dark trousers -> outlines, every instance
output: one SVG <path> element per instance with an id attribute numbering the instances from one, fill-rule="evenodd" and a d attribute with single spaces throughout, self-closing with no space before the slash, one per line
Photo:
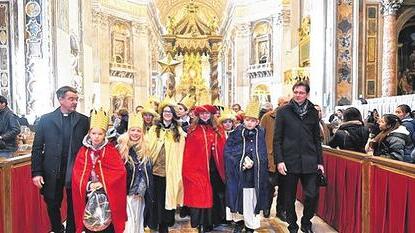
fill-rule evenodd
<path id="1" fill-rule="evenodd" d="M 64 180 L 62 179 L 58 179 L 56 185 L 55 195 L 53 199 L 45 198 L 49 218 L 52 228 L 51 230 L 56 233 L 63 231 L 64 227 L 62 224 L 61 212 L 60 212 L 62 200 L 63 200 Z M 74 233 L 75 231 L 74 215 L 73 210 L 72 198 L 72 194 L 71 189 L 67 188 L 66 191 L 67 199 L 66 197 L 67 203 L 67 212 L 66 229 L 66 233 Z"/>
<path id="2" fill-rule="evenodd" d="M 296 232 L 299 228 L 297 224 L 297 217 L 295 209 L 295 204 L 297 188 L 298 180 L 300 180 L 302 185 L 303 191 L 305 195 L 304 204 L 303 216 L 301 220 L 302 226 L 306 228 L 311 227 L 311 219 L 314 215 L 316 208 L 318 200 L 318 194 L 319 190 L 316 182 L 317 180 L 317 173 L 307 174 L 298 174 L 288 173 L 285 178 L 286 207 L 287 215 L 288 228 L 290 232 Z"/>
<path id="3" fill-rule="evenodd" d="M 267 208 L 271 211 L 272 207 L 273 198 L 275 191 L 275 186 L 278 186 L 278 193 L 277 198 L 276 209 L 277 213 L 281 213 L 285 211 L 284 196 L 285 191 L 284 190 L 284 179 L 285 177 L 281 175 L 277 172 L 276 173 L 272 172 L 269 172 L 269 191 L 268 198 L 269 196 L 268 204 Z"/>

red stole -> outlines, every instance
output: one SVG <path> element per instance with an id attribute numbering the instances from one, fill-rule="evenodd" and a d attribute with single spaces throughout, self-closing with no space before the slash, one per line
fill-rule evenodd
<path id="1" fill-rule="evenodd" d="M 219 174 L 223 182 L 225 183 L 225 173 L 223 151 L 226 140 L 226 136 L 223 129 L 219 128 L 220 135 L 209 125 L 197 125 L 195 129 L 189 132 L 186 141 L 183 159 L 183 165 L 182 172 L 183 176 L 184 198 L 184 205 L 189 207 L 200 208 L 211 208 L 213 204 L 213 200 L 212 187 L 210 181 L 210 171 L 209 162 L 212 155 Z"/>
<path id="2" fill-rule="evenodd" d="M 108 198 L 110 207 L 112 214 L 112 223 L 116 233 L 123 233 L 125 227 L 125 223 L 127 219 L 126 208 L 126 171 L 120 155 L 116 149 L 110 145 L 106 145 L 102 150 L 96 162 L 95 171 L 99 180 L 103 185 Z M 72 193 L 76 230 L 77 233 L 81 233 L 84 227 L 83 222 L 83 217 L 86 201 L 86 188 L 93 166 L 92 160 L 90 155 L 91 150 L 83 146 L 78 153 L 74 164 L 72 176 Z"/>

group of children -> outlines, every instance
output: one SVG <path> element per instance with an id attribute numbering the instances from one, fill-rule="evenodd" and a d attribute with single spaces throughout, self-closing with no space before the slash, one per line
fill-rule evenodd
<path id="1" fill-rule="evenodd" d="M 119 136 L 115 146 L 106 139 L 109 118 L 103 110 L 92 111 L 90 129 L 76 158 L 72 175 L 72 194 L 77 232 L 109 232 L 144 232 L 145 227 L 164 233 L 175 223 L 175 213 L 177 208 L 186 208 L 190 218 L 192 227 L 197 228 L 199 232 L 208 232 L 226 220 L 235 222 L 234 232 L 241 232 L 244 227 L 246 232 L 251 232 L 260 227 L 259 211 L 267 209 L 268 198 L 268 164 L 264 129 L 258 126 L 260 108 L 259 103 L 254 101 L 249 103 L 244 115 L 243 121 L 237 122 L 235 113 L 229 110 L 221 111 L 210 103 L 193 108 L 191 121 L 183 116 L 182 112 L 189 111 L 185 105 L 176 103 L 169 98 L 157 106 L 157 112 L 149 106 L 137 114 L 129 115 L 127 131 Z M 105 229 L 95 228 L 85 225 L 85 206 L 92 193 L 102 190 L 108 198 L 111 223 Z M 153 117 L 150 128 L 148 119 L 150 113 Z M 180 125 L 186 124 L 185 131 Z"/>

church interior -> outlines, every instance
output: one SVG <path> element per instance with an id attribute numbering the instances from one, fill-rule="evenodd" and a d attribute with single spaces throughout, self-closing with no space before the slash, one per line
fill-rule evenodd
<path id="1" fill-rule="evenodd" d="M 195 98 L 195 104 L 208 102 L 214 105 L 228 107 L 238 103 L 244 109 L 251 99 L 256 99 L 263 105 L 270 102 L 276 108 L 278 97 L 291 96 L 293 84 L 302 81 L 309 83 L 311 89 L 309 99 L 322 108 L 325 120 L 336 110 L 353 106 L 360 110 L 364 118 L 375 109 L 381 114 L 392 113 L 399 104 L 406 104 L 415 109 L 415 0 L 102 0 L 0 0 L 0 95 L 6 97 L 13 112 L 20 116 L 25 115 L 30 122 L 60 106 L 54 92 L 60 87 L 67 85 L 75 87 L 79 96 L 77 111 L 88 114 L 91 109 L 102 107 L 111 113 L 124 109 L 134 113 L 137 106 L 143 106 L 149 98 L 162 99 L 169 97 L 179 102 L 188 97 Z M 321 223 L 321 232 L 415 232 L 412 221 L 415 217 L 415 166 L 356 153 L 324 148 L 325 163 L 333 165 L 327 176 L 334 180 L 321 195 L 317 214 Z M 30 180 L 30 157 L 0 163 L 0 233 L 23 232 L 14 212 L 17 205 L 25 215 L 33 216 L 33 220 L 25 219 L 25 223 L 42 222 L 33 232 L 43 233 L 45 216 L 38 215 L 34 209 L 45 211 L 45 206 L 39 204 L 35 208 L 13 204 L 26 198 L 16 190 L 22 190 L 15 178 Z M 287 232 L 280 221 L 265 221 L 265 228 L 257 232 Z M 395 209 L 390 206 L 404 199 L 403 203 Z M 394 192 L 403 187 L 403 195 Z M 28 198 L 40 200 L 34 193 Z M 188 229 L 184 230 L 174 232 L 193 232 Z M 389 217 L 396 214 L 402 218 Z"/>

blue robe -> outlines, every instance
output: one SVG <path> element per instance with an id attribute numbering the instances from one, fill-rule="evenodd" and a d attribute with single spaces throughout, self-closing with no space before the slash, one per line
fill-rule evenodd
<path id="1" fill-rule="evenodd" d="M 268 168 L 267 151 L 265 141 L 265 132 L 263 128 L 259 126 L 253 129 L 255 136 L 247 138 L 247 130 L 242 123 L 234 131 L 230 133 L 225 145 L 224 151 L 226 178 L 226 203 L 233 214 L 237 212 L 243 214 L 243 187 L 242 178 L 245 172 L 242 170 L 243 158 L 243 152 L 251 152 L 254 165 L 251 169 L 254 169 L 254 183 L 257 200 L 257 203 L 254 211 L 256 215 L 262 210 L 267 209 L 268 198 Z"/>

